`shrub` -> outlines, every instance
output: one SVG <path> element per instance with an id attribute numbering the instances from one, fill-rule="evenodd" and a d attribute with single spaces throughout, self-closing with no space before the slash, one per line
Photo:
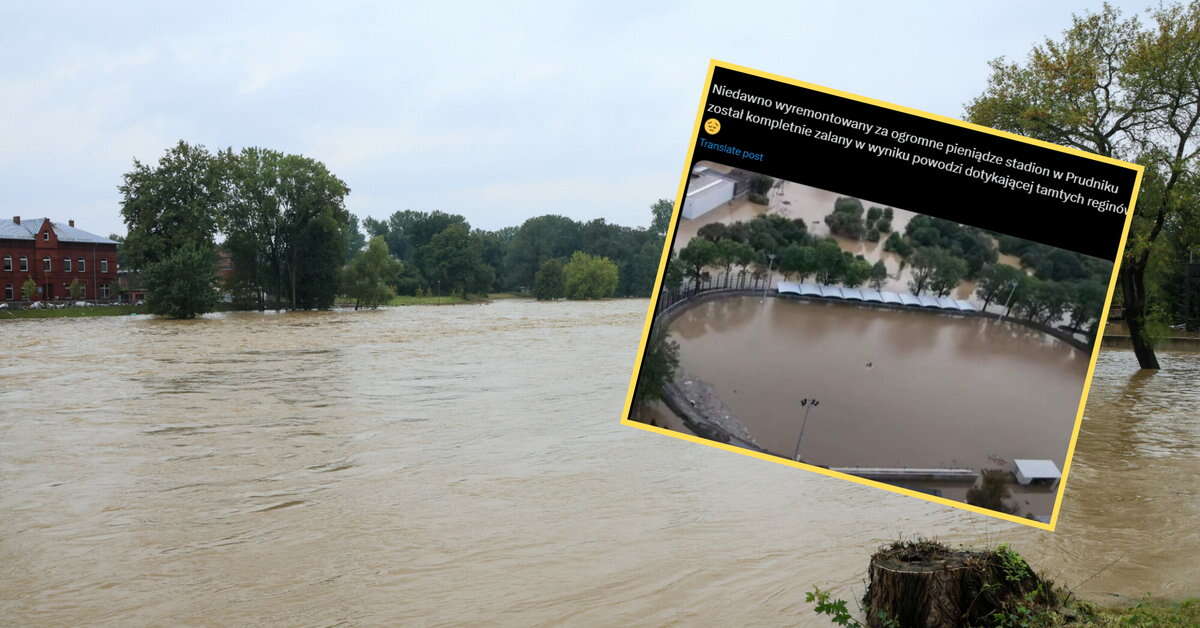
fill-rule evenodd
<path id="1" fill-rule="evenodd" d="M 590 255 L 577 250 L 563 269 L 564 279 L 564 295 L 570 299 L 595 299 L 611 297 L 615 292 L 619 278 L 618 266 L 608 258 Z"/>

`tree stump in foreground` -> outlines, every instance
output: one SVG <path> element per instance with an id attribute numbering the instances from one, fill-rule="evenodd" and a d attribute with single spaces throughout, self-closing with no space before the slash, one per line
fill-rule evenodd
<path id="1" fill-rule="evenodd" d="M 889 626 L 944 628 L 971 625 L 986 625 L 994 613 L 1011 611 L 1019 605 L 1029 612 L 1055 603 L 1055 594 L 1050 583 L 1040 579 L 1020 556 L 1003 545 L 992 551 L 955 550 L 931 541 L 896 542 L 875 553 L 870 562 L 868 588 L 863 600 L 869 627 L 878 628 Z"/>

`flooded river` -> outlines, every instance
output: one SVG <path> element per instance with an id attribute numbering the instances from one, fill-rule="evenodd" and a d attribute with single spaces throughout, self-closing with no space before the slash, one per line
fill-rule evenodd
<path id="1" fill-rule="evenodd" d="M 1039 567 L 1072 584 L 1091 596 L 1194 593 L 1200 538 L 1195 528 L 1200 452 L 1194 388 L 1200 362 L 1194 355 L 1165 356 L 1163 373 L 1137 377 L 1127 352 L 1106 353 L 1057 533 L 1046 533 L 620 426 L 618 420 L 647 302 L 555 303 L 501 301 L 481 306 L 399 308 L 375 312 L 222 315 L 185 323 L 139 317 L 4 321 L 0 377 L 0 624 L 57 626 L 224 625 L 371 626 L 408 625 L 829 625 L 807 612 L 803 593 L 816 583 L 856 597 L 871 548 L 900 536 L 933 535 L 951 542 L 1014 542 Z"/>

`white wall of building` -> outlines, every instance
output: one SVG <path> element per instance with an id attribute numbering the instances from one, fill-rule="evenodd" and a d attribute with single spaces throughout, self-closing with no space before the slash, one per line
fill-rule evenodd
<path id="1" fill-rule="evenodd" d="M 688 192 L 682 211 L 683 218 L 692 219 L 704 214 L 721 204 L 733 199 L 735 185 L 732 180 L 721 178 L 715 178 L 708 182 L 702 183 L 697 187 L 697 182 L 693 182 L 694 189 Z"/>

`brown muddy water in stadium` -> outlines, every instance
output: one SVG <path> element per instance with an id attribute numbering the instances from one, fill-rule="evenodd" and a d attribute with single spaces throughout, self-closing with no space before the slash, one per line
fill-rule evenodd
<path id="1" fill-rule="evenodd" d="M 803 592 L 818 584 L 848 599 L 858 596 L 870 551 L 902 535 L 933 535 L 952 543 L 1011 543 L 1054 576 L 1092 597 L 1195 594 L 1199 496 L 1193 478 L 1200 470 L 1200 427 L 1193 413 L 1200 362 L 1194 355 L 1165 356 L 1163 373 L 1138 377 L 1127 351 L 1102 356 L 1093 413 L 1086 421 L 1058 532 L 1047 533 L 621 426 L 618 422 L 647 302 L 547 303 L 511 300 L 476 306 L 398 308 L 372 312 L 216 315 L 188 323 L 131 317 L 2 321 L 5 347 L 0 363 L 0 616 L 10 625 L 349 625 L 829 625 L 808 611 Z"/>
<path id="2" fill-rule="evenodd" d="M 1006 464 L 1016 458 L 1052 459 L 1061 469 L 1077 413 L 1089 356 L 1048 335 L 1014 323 L 920 311 L 903 311 L 838 303 L 816 303 L 773 298 L 735 297 L 704 302 L 687 310 L 669 326 L 681 346 L 680 361 L 687 372 L 712 386 L 761 447 L 789 458 L 794 453 L 806 411 L 808 416 L 799 457 L 814 464 L 841 467 L 963 467 L 975 469 Z M 802 398 L 816 398 L 821 404 L 809 412 L 801 403 Z"/>

